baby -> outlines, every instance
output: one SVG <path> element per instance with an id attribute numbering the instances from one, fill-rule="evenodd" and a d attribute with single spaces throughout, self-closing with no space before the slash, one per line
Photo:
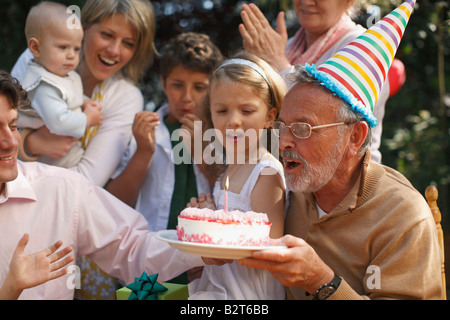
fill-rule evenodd
<path id="1" fill-rule="evenodd" d="M 76 138 L 82 138 L 88 129 L 101 124 L 103 120 L 101 106 L 97 103 L 84 98 L 81 77 L 74 71 L 78 65 L 83 36 L 83 31 L 80 23 L 78 28 L 68 25 L 69 18 L 74 18 L 64 5 L 52 2 L 42 2 L 31 9 L 27 18 L 25 31 L 29 49 L 34 57 L 28 66 L 28 68 L 21 85 L 27 90 L 32 102 L 32 109 L 21 111 L 18 126 L 22 129 L 26 128 L 35 129 L 45 126 L 55 135 L 68 136 Z M 69 168 L 75 166 L 80 160 L 85 152 L 80 141 L 61 159 L 39 158 L 38 161 L 58 166 Z"/>

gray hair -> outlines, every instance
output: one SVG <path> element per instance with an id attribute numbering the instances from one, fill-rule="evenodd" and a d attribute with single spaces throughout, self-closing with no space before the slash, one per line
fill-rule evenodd
<path id="1" fill-rule="evenodd" d="M 317 79 L 308 72 L 300 65 L 295 65 L 295 71 L 287 76 L 288 80 L 295 84 L 311 84 L 324 90 L 333 95 L 335 94 L 320 83 Z M 351 109 L 350 105 L 346 102 L 340 98 L 340 106 L 336 114 L 338 122 L 355 123 L 362 121 L 367 122 L 362 114 Z M 368 124 L 368 133 L 365 140 L 362 145 L 358 152 L 359 156 L 365 154 L 370 148 L 371 143 L 372 139 L 372 130 Z M 340 136 L 344 134 L 346 130 L 345 126 L 338 127 L 338 132 Z"/>

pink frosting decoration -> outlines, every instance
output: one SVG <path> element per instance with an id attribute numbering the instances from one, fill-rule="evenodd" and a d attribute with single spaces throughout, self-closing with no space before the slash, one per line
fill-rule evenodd
<path id="1" fill-rule="evenodd" d="M 263 213 L 259 213 L 251 211 L 245 213 L 237 210 L 228 212 L 226 212 L 223 210 L 216 210 L 216 211 L 206 208 L 202 209 L 198 208 L 185 208 L 179 216 L 196 220 L 220 221 L 227 222 L 247 223 L 262 224 L 270 224 L 269 220 L 267 215 Z"/>
<path id="2" fill-rule="evenodd" d="M 266 214 L 253 212 L 242 212 L 237 210 L 229 212 L 222 210 L 217 210 L 193 208 L 187 208 L 181 212 L 178 218 L 179 224 L 177 227 L 177 237 L 181 241 L 206 244 L 210 244 L 232 246 L 267 246 L 270 242 L 269 232 L 271 225 Z M 192 232 L 191 227 L 187 227 L 185 223 L 190 220 L 190 226 L 201 223 L 202 227 L 195 230 L 203 230 Z M 249 228 L 259 228 L 257 233 L 264 232 L 259 237 L 248 233 Z M 230 236 L 221 237 L 220 232 L 226 233 Z M 220 230 L 219 234 L 212 234 L 213 230 Z M 245 229 L 239 229 L 240 226 L 245 226 Z M 215 229 L 210 229 L 213 225 Z M 267 231 L 267 235 L 263 234 Z"/>
<path id="3" fill-rule="evenodd" d="M 239 238 L 235 241 L 231 243 L 217 242 L 212 241 L 212 237 L 207 234 L 194 234 L 188 235 L 184 233 L 184 228 L 177 227 L 177 235 L 179 240 L 189 242 L 196 243 L 209 244 L 222 245 L 245 246 L 267 246 L 270 242 L 270 237 L 265 238 L 258 241 L 253 239 L 247 238 Z"/>

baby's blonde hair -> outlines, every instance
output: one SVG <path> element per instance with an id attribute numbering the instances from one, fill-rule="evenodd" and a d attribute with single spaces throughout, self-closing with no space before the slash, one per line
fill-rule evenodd
<path id="1" fill-rule="evenodd" d="M 54 27 L 60 27 L 62 28 L 67 27 L 67 22 L 69 18 L 72 14 L 67 11 L 67 7 L 62 4 L 54 2 L 48 1 L 43 1 L 31 8 L 28 14 L 26 21 L 25 30 L 25 35 L 28 42 L 32 37 L 39 39 L 43 36 L 42 32 L 51 26 Z"/>

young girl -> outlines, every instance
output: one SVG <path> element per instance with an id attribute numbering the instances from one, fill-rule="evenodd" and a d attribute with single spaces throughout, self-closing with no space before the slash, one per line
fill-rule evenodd
<path id="1" fill-rule="evenodd" d="M 231 59 L 222 64 L 212 75 L 207 100 L 207 111 L 210 115 L 210 120 L 216 132 L 217 137 L 224 147 L 226 154 L 226 164 L 215 185 L 213 196 L 215 203 L 206 195 L 191 200 L 190 206 L 207 207 L 220 209 L 224 208 L 224 200 L 225 184 L 228 179 L 228 210 L 252 211 L 266 213 L 272 223 L 271 238 L 277 238 L 283 236 L 285 184 L 282 164 L 261 144 L 277 115 L 286 91 L 285 84 L 278 74 L 264 61 L 248 53 L 240 52 Z M 284 288 L 266 271 L 245 268 L 234 263 L 221 266 L 208 266 L 204 268 L 201 278 L 189 283 L 190 299 L 284 299 Z M 257 136 L 257 141 L 251 138 Z"/>

